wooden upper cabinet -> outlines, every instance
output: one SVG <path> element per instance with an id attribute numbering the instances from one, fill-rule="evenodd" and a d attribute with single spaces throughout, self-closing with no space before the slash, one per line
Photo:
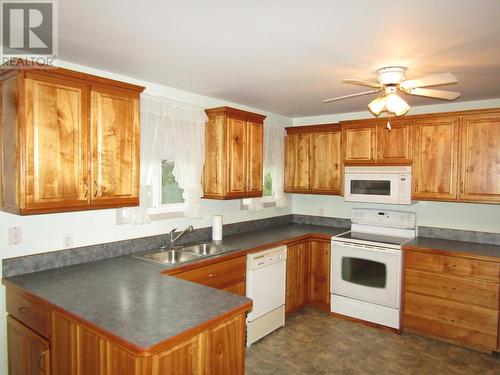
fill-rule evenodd
<path id="1" fill-rule="evenodd" d="M 414 160 L 412 172 L 413 186 L 413 198 L 418 199 L 455 200 L 458 198 L 457 186 L 458 184 L 458 160 L 459 138 L 459 117 L 438 117 L 434 118 L 416 120 L 415 127 L 414 150 Z"/>
<path id="2" fill-rule="evenodd" d="M 232 199 L 262 196 L 263 178 L 263 123 L 265 116 L 228 107 L 221 107 L 206 110 L 208 120 L 205 130 L 205 159 L 203 179 L 204 198 L 215 199 Z"/>
<path id="3" fill-rule="evenodd" d="M 97 87 L 93 87 L 91 92 L 92 168 L 92 200 L 100 205 L 131 205 L 139 203 L 139 144 L 140 140 L 139 117 L 139 100 L 138 95 L 122 90 Z"/>
<path id="4" fill-rule="evenodd" d="M 59 68 L 50 69 L 8 70 L 0 72 L 0 80 L 2 96 L 1 149 L 1 209 L 16 214 L 29 214 L 59 212 L 138 204 L 139 190 L 139 95 L 144 88 L 119 82 Z"/>
<path id="5" fill-rule="evenodd" d="M 491 114 L 463 116 L 461 127 L 461 166 L 460 177 L 461 182 L 460 191 L 460 200 L 494 202 L 500 202 L 500 112 Z"/>
<path id="6" fill-rule="evenodd" d="M 298 133 L 294 134 L 287 134 L 285 138 L 285 192 L 310 192 L 309 173 L 309 151 L 310 143 L 309 145 L 310 134 L 306 133 L 305 134 Z"/>
<path id="7" fill-rule="evenodd" d="M 391 128 L 389 129 L 386 124 L 377 124 L 376 131 L 376 164 L 411 164 L 413 159 L 413 139 L 414 121 L 391 121 Z"/>
<path id="8" fill-rule="evenodd" d="M 90 201 L 88 181 L 88 87 L 83 83 L 49 77 L 27 74 L 24 83 L 24 92 L 26 157 L 24 165 L 26 176 L 25 208 L 29 210 L 39 210 L 55 208 L 76 207 L 88 205 Z"/>
<path id="9" fill-rule="evenodd" d="M 370 124 L 366 125 L 360 124 L 344 126 L 342 131 L 344 164 L 374 164 L 375 160 L 376 124 Z"/>
<path id="10" fill-rule="evenodd" d="M 295 193 L 327 194 L 336 195 L 341 194 L 343 168 L 342 163 L 341 133 L 340 126 L 336 124 L 329 124 L 286 128 L 287 134 L 285 140 L 285 191 Z"/>
<path id="11" fill-rule="evenodd" d="M 340 195 L 342 187 L 342 160 L 341 137 L 340 128 L 338 131 L 311 133 L 310 138 L 310 187 L 312 192 L 318 193 L 333 194 Z"/>
<path id="12" fill-rule="evenodd" d="M 344 163 L 347 165 L 371 165 L 375 164 L 380 165 L 398 165 L 411 164 L 413 156 L 413 121 L 391 120 L 391 129 L 387 128 L 387 120 L 365 121 L 351 121 L 344 123 L 342 132 L 343 136 L 344 152 Z"/>

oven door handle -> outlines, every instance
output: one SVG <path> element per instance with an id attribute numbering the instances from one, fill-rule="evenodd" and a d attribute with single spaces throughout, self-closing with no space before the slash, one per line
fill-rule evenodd
<path id="1" fill-rule="evenodd" d="M 371 245 L 359 244 L 355 244 L 337 241 L 336 240 L 332 242 L 334 246 L 335 244 L 352 248 L 354 248 L 362 250 L 368 250 L 387 253 L 400 254 L 401 252 L 400 250 L 388 248 L 384 248 L 376 246 Z"/>

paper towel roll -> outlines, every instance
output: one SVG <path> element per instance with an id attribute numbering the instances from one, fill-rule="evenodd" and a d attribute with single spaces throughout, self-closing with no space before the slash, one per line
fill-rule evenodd
<path id="1" fill-rule="evenodd" d="M 220 241 L 222 240 L 223 232 L 223 219 L 222 215 L 214 215 L 213 217 L 212 230 L 212 240 L 215 241 Z"/>

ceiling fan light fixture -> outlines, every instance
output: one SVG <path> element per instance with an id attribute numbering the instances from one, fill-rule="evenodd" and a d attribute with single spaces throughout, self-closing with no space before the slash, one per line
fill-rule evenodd
<path id="1" fill-rule="evenodd" d="M 379 116 L 381 112 L 382 112 L 386 109 L 386 105 L 387 99 L 386 95 L 384 95 L 376 98 L 367 105 L 369 109 L 375 116 Z"/>
<path id="2" fill-rule="evenodd" d="M 391 93 L 387 95 L 386 96 L 386 107 L 388 112 L 392 112 L 393 113 L 397 116 L 401 116 L 405 114 L 409 111 L 410 107 L 403 99 L 396 94 L 395 93 Z"/>

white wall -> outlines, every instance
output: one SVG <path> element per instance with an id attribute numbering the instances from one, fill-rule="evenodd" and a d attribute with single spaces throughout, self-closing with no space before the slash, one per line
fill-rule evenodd
<path id="1" fill-rule="evenodd" d="M 348 202 L 344 202 L 342 197 L 333 196 L 303 195 L 293 194 L 293 213 L 298 214 L 346 218 L 350 218 L 351 208 L 376 208 L 416 212 L 418 225 L 467 230 L 483 231 L 487 232 L 500 233 L 500 207 L 496 205 L 421 201 L 408 206 L 398 205 L 382 205 Z"/>
<path id="2" fill-rule="evenodd" d="M 384 208 L 417 212 L 417 221 L 418 225 L 481 231 L 500 233 L 500 206 L 496 205 L 460 203 L 428 202 L 423 201 L 407 206 L 370 205 L 361 203 L 345 203 L 342 198 L 336 197 L 305 195 L 293 194 L 293 213 L 323 216 L 331 216 L 349 218 L 351 207 Z M 495 108 L 500 108 L 500 99 L 487 100 L 430 105 L 411 108 L 409 114 L 422 114 L 474 109 Z M 293 118 L 294 126 L 328 123 L 333 123 L 343 120 L 374 118 L 369 111 L 358 112 L 326 115 L 298 118 Z"/>
<path id="3" fill-rule="evenodd" d="M 73 233 L 74 247 L 166 233 L 176 227 L 180 229 L 192 224 L 195 228 L 210 226 L 212 215 L 219 214 L 224 215 L 224 223 L 230 223 L 267 217 L 283 215 L 291 213 L 291 199 L 288 207 L 279 209 L 275 208 L 267 208 L 258 212 L 240 210 L 240 200 L 226 201 L 203 200 L 203 219 L 187 219 L 183 218 L 155 221 L 151 224 L 143 225 L 116 225 L 116 209 L 110 209 L 56 214 L 25 216 L 19 216 L 0 212 L 0 275 L 1 273 L 1 259 L 43 252 L 58 250 L 64 248 L 63 236 L 67 233 Z M 79 71 L 128 82 L 141 85 L 146 87 L 145 93 L 166 97 L 178 101 L 208 108 L 227 105 L 267 115 L 270 120 L 291 126 L 292 119 L 245 106 L 195 94 L 94 69 L 61 61 L 60 66 Z M 4 314 L 0 312 L 0 374 L 7 374 L 6 337 L 6 323 Z M 8 227 L 20 226 L 22 234 L 22 243 L 14 246 L 8 246 Z M 5 288 L 0 286 L 0 311 L 5 312 Z"/>

